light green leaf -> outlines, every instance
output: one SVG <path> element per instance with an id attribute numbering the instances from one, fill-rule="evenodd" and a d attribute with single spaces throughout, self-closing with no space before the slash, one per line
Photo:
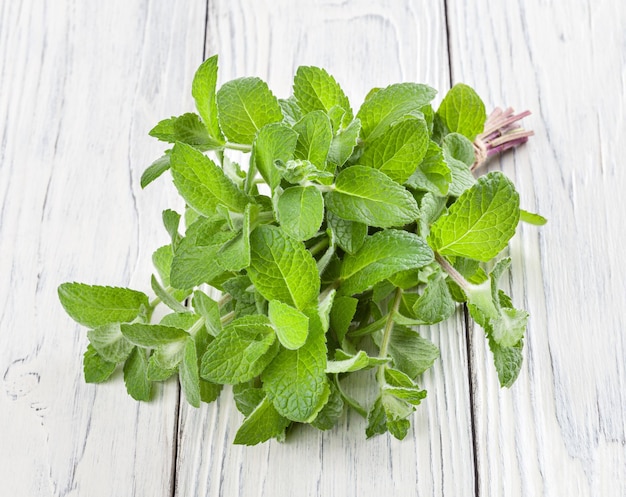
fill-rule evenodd
<path id="1" fill-rule="evenodd" d="M 300 108 L 304 114 L 319 110 L 324 111 L 328 113 L 334 106 L 338 106 L 347 111 L 351 120 L 352 113 L 348 99 L 335 79 L 323 69 L 317 67 L 305 66 L 300 66 L 297 70 L 295 75 L 293 88 L 294 94 Z"/>
<path id="2" fill-rule="evenodd" d="M 326 212 L 328 225 L 334 234 L 337 244 L 345 251 L 351 254 L 357 251 L 362 245 L 367 234 L 367 225 L 359 222 L 345 220 L 332 213 L 330 210 Z"/>
<path id="3" fill-rule="evenodd" d="M 220 334 L 209 344 L 201 362 L 201 377 L 216 383 L 233 384 L 245 382 L 259 375 L 276 355 L 278 349 L 276 339 L 276 335 L 267 317 L 259 315 L 240 317 L 224 328 Z"/>
<path id="4" fill-rule="evenodd" d="M 369 357 L 365 351 L 361 350 L 355 355 L 344 354 L 341 350 L 336 350 L 336 360 L 327 362 L 326 372 L 330 374 L 334 374 L 352 372 L 371 368 L 388 362 L 389 360 L 385 358 Z"/>
<path id="5" fill-rule="evenodd" d="M 190 206 L 202 214 L 209 217 L 213 215 L 217 206 L 221 204 L 227 207 L 230 211 L 242 213 L 249 202 L 248 197 L 242 192 L 237 187 L 212 160 L 197 150 L 185 144 L 178 143 L 174 146 L 171 156 L 171 169 L 174 183 L 180 194 Z"/>
<path id="6" fill-rule="evenodd" d="M 343 413 L 344 405 L 343 399 L 341 394 L 335 385 L 331 382 L 329 382 L 330 390 L 330 396 L 323 408 L 311 423 L 311 425 L 320 430 L 329 430 L 334 427 Z"/>
<path id="7" fill-rule="evenodd" d="M 334 135 L 328 152 L 327 161 L 336 168 L 343 166 L 351 156 L 354 150 L 357 145 L 361 128 L 361 123 L 359 119 L 354 119 L 348 126 L 340 130 Z"/>
<path id="8" fill-rule="evenodd" d="M 175 143 L 180 142 L 204 151 L 222 148 L 222 144 L 210 136 L 200 118 L 196 113 L 187 113 L 180 116 L 167 119 L 160 121 L 149 133 L 149 135 L 163 141 L 170 143 Z"/>
<path id="9" fill-rule="evenodd" d="M 358 299 L 348 296 L 337 296 L 334 300 L 330 315 L 330 326 L 337 338 L 340 345 L 343 341 L 355 314 L 358 303 Z"/>
<path id="10" fill-rule="evenodd" d="M 237 272 L 248 267 L 250 263 L 250 246 L 249 239 L 251 227 L 256 220 L 258 213 L 258 206 L 254 204 L 248 204 L 244 212 L 242 226 L 240 231 L 232 239 L 227 241 L 219 250 L 217 256 L 217 261 L 220 267 L 227 271 Z"/>
<path id="11" fill-rule="evenodd" d="M 436 359 L 439 357 L 439 350 L 434 344 L 420 335 L 420 334 L 408 327 L 396 324 L 392 331 L 389 342 L 389 354 L 393 360 L 394 367 L 412 379 L 421 374 L 431 367 Z M 381 338 L 380 334 L 375 334 L 374 338 L 377 342 Z"/>
<path id="12" fill-rule="evenodd" d="M 192 95 L 195 101 L 196 107 L 210 136 L 215 140 L 220 142 L 223 141 L 222 135 L 218 121 L 218 112 L 216 100 L 216 87 L 218 71 L 218 56 L 214 55 L 203 62 L 195 73 L 192 85 Z"/>
<path id="13" fill-rule="evenodd" d="M 458 197 L 465 191 L 473 186 L 476 181 L 471 171 L 471 165 L 473 164 L 474 156 L 473 145 L 468 139 L 461 135 L 456 133 L 449 133 L 443 140 L 443 152 L 446 163 L 450 169 L 452 179 L 449 188 L 448 194 L 454 197 Z"/>
<path id="14" fill-rule="evenodd" d="M 167 326 L 151 324 L 135 323 L 131 324 L 121 324 L 121 333 L 132 343 L 144 347 L 154 347 L 184 340 L 189 336 L 187 332 L 178 328 Z"/>
<path id="15" fill-rule="evenodd" d="M 461 195 L 448 211 L 430 227 L 429 244 L 442 255 L 460 256 L 487 262 L 496 256 L 506 245 L 515 232 L 519 217 L 519 196 L 510 180 L 500 172 L 493 172 L 479 178 L 476 184 Z"/>
<path id="16" fill-rule="evenodd" d="M 298 137 L 294 157 L 298 159 L 309 161 L 322 171 L 326 169 L 326 160 L 333 136 L 331 124 L 327 115 L 322 111 L 315 111 L 304 115 L 301 120 L 293 126 L 293 130 L 298 133 Z"/>
<path id="17" fill-rule="evenodd" d="M 326 206 L 329 211 L 346 220 L 365 223 L 371 226 L 382 227 L 402 226 L 416 220 L 419 215 L 419 210 L 416 202 L 410 192 L 383 173 L 370 167 L 356 165 L 342 170 L 337 176 L 334 190 L 326 194 Z"/>
<path id="18" fill-rule="evenodd" d="M 391 127 L 377 138 L 369 141 L 359 161 L 361 165 L 375 168 L 384 173 L 398 183 L 403 184 L 414 172 L 426 154 L 429 144 L 429 133 L 424 119 L 404 119 Z"/>
<path id="19" fill-rule="evenodd" d="M 278 161 L 275 162 L 274 166 L 280 173 L 283 179 L 289 183 L 294 184 L 299 184 L 309 181 L 313 181 L 326 184 L 332 180 L 333 174 L 329 172 L 319 170 L 314 164 L 307 160 L 298 159 L 294 160 L 290 160 L 285 163 Z"/>
<path id="20" fill-rule="evenodd" d="M 499 380 L 501 386 L 507 388 L 511 387 L 519 375 L 523 360 L 522 347 L 523 349 L 523 339 L 516 344 L 510 347 L 504 347 L 499 345 L 490 337 L 488 337 L 489 345 L 494 357 L 494 362 Z"/>
<path id="21" fill-rule="evenodd" d="M 195 342 L 190 336 L 185 342 L 184 353 L 182 361 L 179 366 L 179 377 L 182 390 L 189 404 L 195 407 L 199 407 L 201 402 L 200 387 L 200 380 L 198 370 L 198 359 Z"/>
<path id="22" fill-rule="evenodd" d="M 199 290 L 195 290 L 193 297 L 193 307 L 197 313 L 201 315 L 205 320 L 205 325 L 208 331 L 212 336 L 216 336 L 221 332 L 222 328 L 220 316 L 220 311 L 218 303 L 203 292 Z"/>
<path id="23" fill-rule="evenodd" d="M 92 330 L 88 331 L 88 337 L 91 345 L 97 352 L 100 357 L 106 361 L 116 364 L 125 361 L 134 347 L 122 334 L 119 323 L 111 323 L 96 328 Z"/>
<path id="24" fill-rule="evenodd" d="M 236 444 L 249 446 L 264 442 L 282 434 L 290 423 L 288 419 L 279 414 L 268 397 L 264 397 L 263 399 L 244 421 L 238 430 L 233 443 Z"/>
<path id="25" fill-rule="evenodd" d="M 367 238 L 360 250 L 353 255 L 347 253 L 341 268 L 341 285 L 338 292 L 343 295 L 353 295 L 369 289 L 379 282 L 402 270 L 423 267 L 434 260 L 433 253 L 424 240 L 416 235 L 405 231 L 389 229 L 378 232 Z"/>
<path id="26" fill-rule="evenodd" d="M 158 298 L 166 305 L 171 309 L 176 312 L 188 312 L 188 309 L 186 308 L 170 294 L 159 284 L 154 275 L 152 275 L 151 280 L 151 285 L 152 289 Z"/>
<path id="27" fill-rule="evenodd" d="M 324 218 L 324 204 L 321 192 L 314 186 L 296 186 L 285 189 L 278 199 L 277 208 L 278 219 L 283 230 L 289 235 L 297 240 L 307 240 L 313 237 L 319 230 Z"/>
<path id="28" fill-rule="evenodd" d="M 450 132 L 456 132 L 461 134 L 473 141 L 477 135 L 483 131 L 486 118 L 485 106 L 481 99 L 472 88 L 464 84 L 460 83 L 452 87 L 448 92 L 441 103 L 437 112 L 443 123 Z"/>
<path id="29" fill-rule="evenodd" d="M 140 180 L 140 184 L 142 188 L 144 188 L 159 177 L 166 171 L 170 168 L 170 156 L 168 151 L 165 155 L 155 160 L 143 173 Z"/>
<path id="30" fill-rule="evenodd" d="M 328 397 L 330 393 L 325 372 L 326 364 L 326 351 L 325 338 L 318 315 L 314 312 L 309 315 L 310 330 L 306 343 L 297 350 L 282 350 L 262 374 L 263 386 L 274 406 L 281 415 L 293 421 L 302 422 L 310 422 L 323 407 L 322 401 L 324 396 Z"/>
<path id="31" fill-rule="evenodd" d="M 547 219 L 541 215 L 524 210 L 520 209 L 520 220 L 524 222 L 532 225 L 541 226 L 547 224 Z"/>
<path id="32" fill-rule="evenodd" d="M 319 294 L 320 280 L 315 260 L 303 244 L 290 237 L 282 230 L 276 227 L 261 225 L 252 232 L 250 240 L 251 244 L 251 264 L 248 270 L 248 275 L 258 291 L 266 300 L 277 300 L 303 310 L 310 304 L 316 300 Z"/>
<path id="33" fill-rule="evenodd" d="M 278 338 L 280 342 L 286 349 L 295 350 L 301 347 L 306 341 L 308 334 L 309 320 L 307 316 L 295 308 L 276 300 L 270 300 L 268 310 L 268 316 L 275 329 Z"/>
<path id="34" fill-rule="evenodd" d="M 413 306 L 413 312 L 416 318 L 428 324 L 434 324 L 449 318 L 454 312 L 456 307 L 449 290 L 444 274 L 440 268 L 429 276 L 428 281 L 423 293 L 418 298 Z"/>
<path id="35" fill-rule="evenodd" d="M 449 185 L 452 180 L 452 176 L 451 171 L 445 160 L 442 149 L 434 142 L 430 141 L 427 151 L 422 161 L 405 183 L 412 188 L 419 190 L 426 191 L 438 196 L 444 196 L 448 193 Z"/>
<path id="36" fill-rule="evenodd" d="M 428 192 L 422 197 L 420 205 L 419 234 L 426 239 L 430 231 L 430 226 L 441 214 L 444 210 L 446 205 L 446 197 L 441 197 Z"/>
<path id="37" fill-rule="evenodd" d="M 124 365 L 124 379 L 127 390 L 130 396 L 136 400 L 142 401 L 146 401 L 150 400 L 152 391 L 152 385 L 147 376 L 147 369 L 148 361 L 146 355 L 145 350 L 138 348 L 134 348 Z"/>
<path id="38" fill-rule="evenodd" d="M 80 283 L 63 283 L 58 288 L 58 296 L 63 307 L 69 316 L 78 323 L 91 328 L 96 328 L 102 325 L 111 323 L 132 321 L 149 307 L 148 297 L 144 293 L 125 288 L 101 286 L 91 286 Z"/>
<path id="39" fill-rule="evenodd" d="M 474 144 L 468 138 L 458 133 L 450 133 L 444 137 L 442 144 L 443 150 L 447 158 L 451 157 L 465 164 L 466 166 L 471 167 L 475 160 Z"/>
<path id="40" fill-rule="evenodd" d="M 266 395 L 262 388 L 256 386 L 258 380 L 254 379 L 248 382 L 237 384 L 232 386 L 233 396 L 237 408 L 244 416 L 248 417 L 264 399 Z"/>
<path id="41" fill-rule="evenodd" d="M 282 111 L 284 118 L 284 122 L 290 126 L 292 126 L 298 121 L 302 118 L 302 112 L 294 96 L 293 95 L 286 99 L 279 99 L 278 101 Z"/>
<path id="42" fill-rule="evenodd" d="M 425 85 L 412 83 L 401 83 L 392 85 L 377 91 L 367 98 L 358 112 L 356 117 L 360 119 L 362 124 L 361 135 L 362 139 L 369 142 L 381 135 L 394 123 L 419 110 L 433 99 L 436 93 L 434 89 Z"/>
<path id="43" fill-rule="evenodd" d="M 225 136 L 232 142 L 243 144 L 252 144 L 256 133 L 265 125 L 281 121 L 283 117 L 280 106 L 276 98 L 269 89 L 266 83 L 256 77 L 247 77 L 233 80 L 224 84 L 217 93 L 217 106 L 219 113 L 219 124 Z"/>
<path id="44" fill-rule="evenodd" d="M 280 184 L 281 175 L 274 165 L 275 161 L 288 162 L 293 156 L 298 138 L 298 134 L 291 128 L 281 123 L 274 123 L 265 126 L 259 130 L 255 138 L 253 146 L 253 155 L 256 167 L 271 189 L 273 189 Z"/>
<path id="45" fill-rule="evenodd" d="M 86 383 L 101 383 L 109 379 L 115 370 L 117 365 L 116 362 L 107 361 L 99 355 L 95 348 L 91 345 L 89 345 L 83 357 L 83 370 L 84 378 Z"/>

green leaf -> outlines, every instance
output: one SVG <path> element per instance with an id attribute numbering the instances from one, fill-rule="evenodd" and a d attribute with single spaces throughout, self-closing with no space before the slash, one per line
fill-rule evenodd
<path id="1" fill-rule="evenodd" d="M 280 342 L 286 349 L 295 350 L 301 347 L 306 341 L 308 334 L 309 318 L 300 311 L 288 305 L 276 300 L 270 300 L 268 310 L 268 316 L 275 329 L 278 338 Z"/>
<path id="2" fill-rule="evenodd" d="M 475 160 L 474 144 L 468 138 L 458 133 L 450 133 L 443 138 L 442 147 L 447 159 L 452 158 L 465 164 L 466 166 L 471 167 Z"/>
<path id="3" fill-rule="evenodd" d="M 230 211 L 242 213 L 249 202 L 248 197 L 242 192 L 237 187 L 212 160 L 197 150 L 185 144 L 178 143 L 174 146 L 171 156 L 171 169 L 174 183 L 180 194 L 190 206 L 203 215 L 212 216 L 215 212 L 216 207 L 220 204 L 226 206 Z"/>
<path id="4" fill-rule="evenodd" d="M 367 225 L 359 222 L 345 220 L 332 213 L 331 211 L 326 211 L 327 223 L 332 231 L 338 245 L 345 251 L 351 254 L 357 251 L 362 245 L 367 234 Z"/>
<path id="5" fill-rule="evenodd" d="M 165 209 L 162 214 L 162 218 L 164 226 L 170 237 L 172 241 L 172 246 L 175 247 L 180 240 L 180 235 L 178 232 L 181 216 L 176 211 L 169 209 Z"/>
<path id="6" fill-rule="evenodd" d="M 349 101 L 341 88 L 334 78 L 323 69 L 317 67 L 305 66 L 300 66 L 297 70 L 294 79 L 293 92 L 300 108 L 304 114 L 319 110 L 324 111 L 328 113 L 334 106 L 338 106 L 345 110 L 352 119 L 352 113 Z"/>
<path id="7" fill-rule="evenodd" d="M 254 204 L 248 204 L 244 212 L 242 226 L 240 231 L 232 239 L 227 241 L 219 250 L 217 256 L 217 261 L 220 267 L 227 271 L 237 272 L 250 266 L 250 246 L 249 239 L 251 227 L 254 223 L 258 215 L 258 207 Z"/>
<path id="8" fill-rule="evenodd" d="M 212 336 L 216 336 L 221 332 L 222 328 L 220 316 L 220 311 L 218 303 L 200 290 L 196 290 L 193 295 L 193 307 L 197 313 L 201 315 L 205 320 L 205 325 L 208 331 Z"/>
<path id="9" fill-rule="evenodd" d="M 196 107 L 210 136 L 216 141 L 222 142 L 223 140 L 218 121 L 218 112 L 216 100 L 216 88 L 218 69 L 218 56 L 214 55 L 203 62 L 195 73 L 192 85 L 192 95 L 195 101 Z"/>
<path id="10" fill-rule="evenodd" d="M 323 408 L 311 423 L 311 425 L 320 430 L 329 430 L 334 427 L 342 415 L 344 407 L 344 402 L 341 394 L 335 385 L 331 382 L 329 382 L 330 390 L 330 395 L 328 401 Z"/>
<path id="11" fill-rule="evenodd" d="M 154 275 L 152 275 L 151 280 L 151 285 L 152 289 L 158 298 L 166 305 L 171 309 L 176 312 L 188 312 L 188 309 L 186 308 L 170 294 L 159 284 Z"/>
<path id="12" fill-rule="evenodd" d="M 461 134 L 473 141 L 477 135 L 483 131 L 486 118 L 485 106 L 481 99 L 472 88 L 464 84 L 460 83 L 452 87 L 445 96 L 439 107 L 437 113 L 446 127 L 451 132 L 456 132 Z"/>
<path id="13" fill-rule="evenodd" d="M 278 170 L 285 181 L 292 184 L 298 184 L 310 181 L 313 181 L 326 184 L 332 180 L 333 174 L 329 172 L 320 170 L 311 162 L 307 160 L 298 159 L 294 160 L 290 160 L 285 163 L 276 160 L 274 166 Z"/>
<path id="14" fill-rule="evenodd" d="M 279 161 L 286 162 L 293 158 L 298 138 L 298 134 L 292 128 L 280 123 L 274 123 L 265 126 L 259 130 L 254 141 L 253 148 L 253 155 L 256 167 L 271 189 L 273 189 L 280 184 L 281 175 L 274 165 L 275 161 Z"/>
<path id="15" fill-rule="evenodd" d="M 519 217 L 519 196 L 510 180 L 501 173 L 493 172 L 479 178 L 476 184 L 461 195 L 448 211 L 431 226 L 429 242 L 433 249 L 444 255 L 460 256 L 487 262 L 496 256 L 506 245 L 515 232 Z"/>
<path id="16" fill-rule="evenodd" d="M 340 345 L 341 344 L 348 330 L 356 311 L 359 300 L 349 296 L 338 296 L 334 299 L 330 314 L 330 327 L 334 331 Z"/>
<path id="17" fill-rule="evenodd" d="M 303 244 L 290 237 L 282 230 L 275 227 L 261 225 L 252 232 L 250 240 L 251 246 L 251 264 L 248 270 L 248 275 L 258 291 L 266 300 L 277 300 L 295 307 L 300 310 L 304 310 L 308 305 L 317 300 L 319 294 L 320 280 L 315 260 Z"/>
<path id="18" fill-rule="evenodd" d="M 389 359 L 373 357 L 369 357 L 365 351 L 361 350 L 355 355 L 344 354 L 340 349 L 336 353 L 336 360 L 327 362 L 326 372 L 330 374 L 353 372 L 370 368 L 387 363 Z"/>
<path id="19" fill-rule="evenodd" d="M 541 215 L 524 210 L 520 209 L 520 220 L 524 222 L 532 225 L 541 226 L 547 224 L 547 219 Z"/>
<path id="20" fill-rule="evenodd" d="M 121 324 L 121 333 L 132 343 L 144 347 L 155 347 L 183 340 L 189 336 L 187 332 L 181 329 L 169 326 L 150 324 L 135 323 L 131 324 Z"/>
<path id="21" fill-rule="evenodd" d="M 421 119 L 406 119 L 394 125 L 374 140 L 370 140 L 359 160 L 360 165 L 376 168 L 398 183 L 403 184 L 414 172 L 426 154 L 429 144 L 429 134 L 425 121 Z"/>
<path id="22" fill-rule="evenodd" d="M 328 152 L 327 161 L 336 168 L 343 166 L 351 156 L 358 143 L 359 136 L 361 128 L 361 123 L 359 119 L 355 119 L 346 127 L 340 130 L 334 135 Z"/>
<path id="23" fill-rule="evenodd" d="M 324 333 L 316 313 L 312 313 L 309 317 L 310 323 L 309 335 L 305 344 L 297 350 L 282 350 L 262 374 L 263 386 L 274 406 L 281 415 L 293 421 L 302 422 L 310 422 L 322 408 L 321 402 L 324 395 L 330 395 L 325 369 L 326 365 L 326 349 Z"/>
<path id="24" fill-rule="evenodd" d="M 244 416 L 248 417 L 264 399 L 266 395 L 262 388 L 256 386 L 258 380 L 251 380 L 251 381 L 234 385 L 232 388 L 234 400 L 237 408 Z"/>
<path id="25" fill-rule="evenodd" d="M 88 331 L 88 337 L 91 345 L 97 352 L 100 357 L 106 361 L 116 364 L 125 361 L 134 347 L 122 334 L 119 323 L 111 323 L 96 328 L 92 330 Z"/>
<path id="26" fill-rule="evenodd" d="M 132 398 L 139 401 L 150 401 L 152 390 L 152 385 L 147 376 L 147 370 L 148 362 L 145 351 L 139 348 L 134 348 L 124 365 L 124 379 L 127 391 Z"/>
<path id="27" fill-rule="evenodd" d="M 494 362 L 495 366 L 501 386 L 507 388 L 511 387 L 519 375 L 523 360 L 522 347 L 523 349 L 523 339 L 513 346 L 509 347 L 504 347 L 497 344 L 492 338 L 488 337 L 488 342 L 494 357 Z"/>
<path id="28" fill-rule="evenodd" d="M 285 189 L 278 199 L 277 208 L 278 219 L 283 230 L 289 235 L 297 240 L 307 240 L 313 237 L 319 230 L 324 218 L 324 204 L 321 192 L 314 186 L 296 186 Z"/>
<path id="29" fill-rule="evenodd" d="M 125 288 L 101 286 L 91 286 L 80 283 L 63 283 L 58 288 L 58 296 L 63 307 L 69 316 L 78 323 L 91 328 L 95 328 L 105 324 L 131 321 L 148 308 L 149 304 L 148 298 L 144 293 Z"/>
<path id="30" fill-rule="evenodd" d="M 419 190 L 425 191 L 438 196 L 444 196 L 448 193 L 449 185 L 452 180 L 452 176 L 451 171 L 445 160 L 442 149 L 434 142 L 430 140 L 427 151 L 422 161 L 412 175 L 407 179 L 406 184 L 412 188 Z"/>
<path id="31" fill-rule="evenodd" d="M 415 317 L 425 323 L 432 324 L 437 323 L 450 317 L 454 312 L 456 307 L 449 290 L 444 274 L 440 268 L 429 276 L 428 281 L 423 293 L 418 298 L 413 306 L 413 310 Z"/>
<path id="32" fill-rule="evenodd" d="M 140 182 L 141 187 L 144 188 L 159 177 L 166 171 L 170 168 L 170 155 L 167 151 L 165 155 L 155 160 L 144 172 L 141 177 Z"/>
<path id="33" fill-rule="evenodd" d="M 441 214 L 444 210 L 446 205 L 446 197 L 441 197 L 428 192 L 422 198 L 420 205 L 419 234 L 426 239 L 430 231 L 430 226 L 435 220 L 439 218 Z"/>
<path id="34" fill-rule="evenodd" d="M 412 379 L 421 374 L 431 367 L 436 359 L 439 357 L 439 350 L 434 344 L 420 335 L 420 334 L 408 327 L 396 324 L 394 327 L 390 337 L 388 349 L 390 355 L 393 361 L 394 367 Z M 380 335 L 374 335 L 375 340 L 380 341 Z"/>
<path id="35" fill-rule="evenodd" d="M 179 377 L 182 390 L 189 404 L 195 407 L 199 407 L 201 402 L 200 387 L 200 380 L 198 370 L 198 359 L 195 342 L 192 337 L 186 338 L 183 359 L 179 366 Z"/>
<path id="36" fill-rule="evenodd" d="M 322 171 L 326 169 L 326 160 L 333 136 L 331 124 L 327 115 L 322 111 L 315 111 L 304 115 L 302 119 L 293 126 L 293 130 L 298 133 L 298 137 L 294 157 L 298 159 L 309 161 Z"/>
<path id="37" fill-rule="evenodd" d="M 276 335 L 267 317 L 258 315 L 240 317 L 224 328 L 220 334 L 209 344 L 201 362 L 201 377 L 216 383 L 233 384 L 245 382 L 259 375 L 276 355 L 278 349 L 276 339 Z"/>
<path id="38" fill-rule="evenodd" d="M 415 221 L 419 215 L 418 205 L 410 192 L 383 173 L 370 167 L 356 165 L 342 170 L 337 176 L 334 190 L 326 194 L 326 206 L 329 211 L 346 220 L 359 222 L 378 227 L 383 227 L 401 226 Z"/>
<path id="39" fill-rule="evenodd" d="M 101 383 L 109 379 L 115 370 L 117 365 L 116 362 L 110 362 L 101 357 L 93 346 L 89 345 L 83 357 L 83 368 L 84 378 L 86 383 Z"/>
<path id="40" fill-rule="evenodd" d="M 233 443 L 240 445 L 255 445 L 266 441 L 282 434 L 290 423 L 288 419 L 280 415 L 274 407 L 271 401 L 265 396 L 255 409 L 249 415 L 238 430 Z"/>
<path id="41" fill-rule="evenodd" d="M 302 118 L 302 112 L 294 96 L 293 95 L 286 99 L 279 99 L 278 101 L 282 111 L 284 118 L 284 122 L 290 126 L 292 126 L 298 121 Z"/>
<path id="42" fill-rule="evenodd" d="M 208 134 L 207 130 L 197 114 L 193 113 L 187 113 L 180 116 L 167 119 L 161 121 L 149 132 L 150 136 L 169 143 L 183 143 L 203 151 L 221 148 L 222 144 L 214 139 Z"/>
<path id="43" fill-rule="evenodd" d="M 360 119 L 362 124 L 361 135 L 362 139 L 369 142 L 381 135 L 392 125 L 414 111 L 418 111 L 432 100 L 436 93 L 434 89 L 422 84 L 408 83 L 392 84 L 383 89 L 377 91 L 366 99 L 358 112 L 356 117 Z"/>
<path id="44" fill-rule="evenodd" d="M 424 240 L 416 235 L 402 230 L 389 229 L 378 232 L 367 238 L 360 250 L 353 255 L 347 253 L 341 268 L 341 285 L 338 292 L 343 295 L 353 295 L 369 289 L 379 282 L 400 271 L 425 266 L 434 260 L 434 255 Z"/>
<path id="45" fill-rule="evenodd" d="M 266 83 L 256 77 L 247 77 L 233 80 L 224 84 L 217 93 L 217 106 L 219 113 L 219 124 L 225 136 L 232 142 L 243 144 L 252 144 L 256 133 L 265 125 L 281 121 L 283 117 L 280 106 L 276 98 L 269 89 Z"/>

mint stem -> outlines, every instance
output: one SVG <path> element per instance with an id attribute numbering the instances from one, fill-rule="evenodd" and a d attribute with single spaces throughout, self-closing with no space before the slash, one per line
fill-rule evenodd
<path id="1" fill-rule="evenodd" d="M 388 347 L 394 325 L 394 317 L 398 310 L 400 305 L 403 292 L 402 288 L 396 288 L 393 301 L 392 306 L 388 314 L 384 329 L 380 347 L 379 356 L 381 358 L 387 358 Z M 385 364 L 378 367 L 377 378 L 380 386 L 384 385 L 384 374 Z"/>
<path id="2" fill-rule="evenodd" d="M 448 275 L 465 291 L 470 289 L 471 285 L 447 260 L 438 253 L 435 253 L 435 259 Z"/>
<path id="3" fill-rule="evenodd" d="M 338 374 L 334 374 L 334 382 L 339 392 L 345 403 L 351 407 L 360 415 L 367 420 L 367 411 L 354 399 L 345 393 L 341 387 L 339 381 Z"/>
<path id="4" fill-rule="evenodd" d="M 252 148 L 252 146 L 250 145 L 240 144 L 228 142 L 224 143 L 224 148 L 245 152 L 246 153 L 251 152 Z"/>

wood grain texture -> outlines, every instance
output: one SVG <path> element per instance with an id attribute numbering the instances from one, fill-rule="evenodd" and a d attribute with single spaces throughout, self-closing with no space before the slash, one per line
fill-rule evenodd
<path id="1" fill-rule="evenodd" d="M 623 262 L 624 224 L 626 173 L 621 161 L 626 153 L 625 131 L 626 89 L 626 5 L 622 2 L 571 3 L 538 1 L 522 2 L 467 2 L 454 0 L 449 3 L 453 79 L 473 85 L 491 104 L 530 108 L 534 114 L 524 122 L 537 133 L 527 147 L 490 165 L 490 169 L 501 169 L 514 179 L 522 198 L 522 206 L 548 216 L 549 224 L 540 229 L 523 225 L 510 247 L 513 263 L 510 279 L 513 301 L 531 312 L 523 372 L 511 390 L 499 390 L 480 328 L 472 332 L 471 348 L 476 426 L 479 496 L 529 496 L 626 496 L 626 344 L 622 309 L 626 298 L 626 270 Z"/>
<path id="2" fill-rule="evenodd" d="M 203 53 L 205 2 L 172 7 L 160 2 L 139 0 L 102 2 L 26 1 L 0 3 L 0 275 L 0 471 L 0 494 L 18 497 L 142 495 L 169 496 L 171 492 L 178 395 L 177 385 L 169 384 L 157 392 L 155 402 L 139 404 L 127 396 L 120 373 L 112 383 L 95 387 L 83 382 L 81 359 L 87 343 L 85 330 L 70 321 L 58 302 L 56 287 L 63 281 L 79 280 L 95 284 L 129 285 L 148 290 L 151 250 L 167 240 L 157 209 L 174 204 L 173 188 L 154 188 L 140 194 L 139 180 L 142 170 L 164 149 L 146 134 L 158 120 L 191 105 L 191 98 L 179 90 L 190 87 L 192 73 Z"/>
<path id="3" fill-rule="evenodd" d="M 288 496 L 340 495 L 344 496 L 395 495 L 410 496 L 469 495 L 474 490 L 474 477 L 469 396 L 464 325 L 461 312 L 450 323 L 425 332 L 441 349 L 442 358 L 422 380 L 430 395 L 418 409 L 412 430 L 405 441 L 400 442 L 387 435 L 365 440 L 365 422 L 354 413 L 345 416 L 334 430 L 324 434 L 311 428 L 297 428 L 284 445 L 273 442 L 250 448 L 231 445 L 243 417 L 236 411 L 230 392 L 225 392 L 218 403 L 197 410 L 181 404 L 180 442 L 178 452 L 176 495 L 221 496 L 241 495 Z M 207 35 L 207 54 L 219 53 L 220 59 L 220 82 L 251 74 L 265 79 L 279 97 L 290 96 L 293 75 L 298 65 L 316 65 L 326 68 L 341 83 L 356 110 L 370 87 L 405 81 L 420 81 L 445 91 L 449 85 L 443 4 L 429 1 L 322 1 L 210 1 Z M 367 383 L 361 381 L 352 386 L 361 392 Z"/>

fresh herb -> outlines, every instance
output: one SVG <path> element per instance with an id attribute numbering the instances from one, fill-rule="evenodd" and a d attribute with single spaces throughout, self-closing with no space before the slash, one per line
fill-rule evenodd
<path id="1" fill-rule="evenodd" d="M 419 333 L 420 327 L 447 320 L 460 302 L 466 304 L 472 317 L 484 329 L 501 385 L 509 387 L 519 375 L 528 313 L 516 308 L 498 285 L 511 260 L 501 257 L 520 220 L 539 225 L 546 220 L 522 209 L 513 183 L 499 171 L 475 178 L 471 172 L 492 155 L 525 142 L 531 134 L 515 124 L 529 113 L 497 110 L 487 119 L 483 102 L 469 86 L 458 84 L 446 94 L 436 112 L 432 106 L 435 90 L 422 84 L 402 83 L 371 91 L 356 115 L 338 82 L 322 68 L 300 66 L 294 78 L 293 96 L 280 101 L 260 78 L 238 78 L 217 89 L 217 56 L 202 63 L 191 87 L 198 111 L 161 121 L 149 134 L 173 145 L 143 173 L 142 188 L 168 170 L 187 207 L 183 214 L 167 209 L 162 215 L 169 242 L 154 252 L 153 299 L 136 290 L 68 283 L 59 286 L 59 300 L 73 320 L 89 328 L 83 371 L 87 382 L 105 382 L 121 366 L 129 395 L 138 400 L 150 400 L 153 383 L 177 375 L 186 400 L 194 406 L 217 399 L 224 384 L 232 384 L 236 403 L 245 418 L 233 442 L 250 446 L 274 438 L 282 440 L 293 423 L 308 423 L 321 430 L 333 428 L 347 407 L 367 418 L 367 437 L 388 431 L 399 440 L 407 436 L 412 412 L 426 395 L 418 380 L 439 356 L 438 348 Z M 370 406 L 348 394 L 345 377 L 371 369 L 375 401 Z M 230 149 L 250 154 L 245 171 L 227 156 Z M 158 323 L 150 323 L 156 305 L 166 305 L 171 311 Z M 204 292 L 208 286 L 222 294 L 216 301 Z"/>

